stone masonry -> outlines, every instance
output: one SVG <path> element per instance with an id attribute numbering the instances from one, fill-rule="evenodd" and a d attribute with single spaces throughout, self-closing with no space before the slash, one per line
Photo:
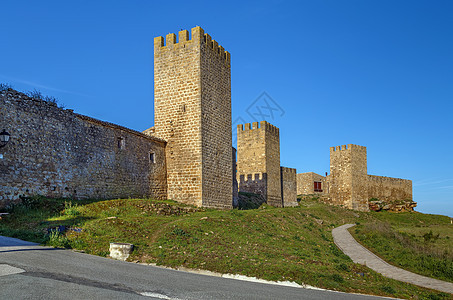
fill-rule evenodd
<path id="1" fill-rule="evenodd" d="M 71 110 L 59 108 L 54 104 L 29 97 L 22 93 L 10 89 L 0 93 L 0 128 L 8 130 L 11 135 L 11 142 L 0 151 L 4 158 L 0 160 L 0 208 L 22 196 L 42 195 L 50 197 L 68 197 L 76 199 L 89 198 L 103 199 L 137 197 L 151 197 L 159 199 L 167 199 L 165 141 L 116 125 L 77 114 Z"/>
<path id="2" fill-rule="evenodd" d="M 312 172 L 305 173 L 301 173 L 297 174 L 297 195 L 320 195 L 328 193 L 328 186 L 326 182 L 326 177 Z M 315 188 L 315 183 L 317 187 L 320 185 L 321 188 Z"/>
<path id="3" fill-rule="evenodd" d="M 336 205 L 340 205 L 351 209 L 363 211 L 368 211 L 369 209 L 378 210 L 388 207 L 393 210 L 394 207 L 398 210 L 412 210 L 417 205 L 412 200 L 412 181 L 403 179 L 371 175 L 367 174 L 367 160 L 366 147 L 350 144 L 330 148 L 330 175 L 325 177 L 312 172 L 297 174 L 297 189 L 298 195 L 317 195 L 329 203 Z M 315 186 L 314 182 L 320 182 L 322 189 L 317 191 L 313 190 Z"/>
<path id="4" fill-rule="evenodd" d="M 91 198 L 103 199 L 137 197 L 150 197 L 160 199 L 171 199 L 184 203 L 200 206 L 227 209 L 237 205 L 238 191 L 260 194 L 269 205 L 280 207 L 297 205 L 297 194 L 319 194 L 333 204 L 365 212 L 371 207 L 379 207 L 396 200 L 412 200 L 412 182 L 408 180 L 368 175 L 366 147 L 351 144 L 330 148 L 330 174 L 326 177 L 310 172 L 296 175 L 296 169 L 280 167 L 280 145 L 279 128 L 265 121 L 237 126 L 237 156 L 232 144 L 231 123 L 231 77 L 230 54 L 198 26 L 190 31 L 182 30 L 176 35 L 172 33 L 154 39 L 154 87 L 155 125 L 142 133 L 120 126 L 75 113 L 71 110 L 59 108 L 55 104 L 32 98 L 11 89 L 0 91 L 0 130 L 7 129 L 11 135 L 11 142 L 0 151 L 0 208 L 22 196 L 41 195 L 50 197 Z M 412 201 L 407 207 L 416 206 Z M 372 197 L 374 204 L 368 204 Z"/>
<path id="5" fill-rule="evenodd" d="M 179 31 L 178 42 L 174 33 L 166 35 L 166 45 L 162 37 L 155 37 L 154 43 L 155 117 L 154 135 L 167 141 L 167 167 L 168 197 L 179 202 L 201 206 L 220 208 L 232 208 L 232 167 L 231 103 L 230 54 L 198 26 L 191 30 L 191 39 L 187 30 Z"/>
<path id="6" fill-rule="evenodd" d="M 289 207 L 298 206 L 297 197 L 297 190 L 296 173 L 296 169 L 293 168 L 281 167 L 281 183 L 282 191 L 281 193 L 284 207 Z"/>
<path id="7" fill-rule="evenodd" d="M 237 125 L 237 172 L 239 188 L 239 192 L 249 192 L 261 194 L 269 205 L 279 207 L 283 207 L 281 186 L 279 130 L 278 128 L 265 121 L 261 121 L 260 123 L 256 122 L 243 125 Z"/>
<path id="8" fill-rule="evenodd" d="M 343 205 L 348 208 L 363 211 L 368 211 L 367 180 L 367 162 L 366 147 L 350 144 L 348 145 L 339 146 L 330 148 L 330 170 L 329 185 L 330 193 L 329 193 L 332 203 L 338 205 Z"/>

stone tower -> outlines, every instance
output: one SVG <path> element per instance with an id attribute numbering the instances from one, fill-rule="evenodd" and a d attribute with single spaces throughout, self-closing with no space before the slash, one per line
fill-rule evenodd
<path id="1" fill-rule="evenodd" d="M 251 192 L 263 195 L 266 201 L 270 205 L 279 207 L 283 207 L 282 196 L 280 166 L 280 154 L 279 129 L 265 121 L 255 122 L 250 127 L 250 123 L 245 124 L 245 129 L 242 124 L 237 126 L 237 171 L 239 191 Z"/>
<path id="2" fill-rule="evenodd" d="M 154 42 L 155 118 L 155 131 L 154 135 L 167 141 L 166 157 L 167 167 L 168 197 L 179 202 L 201 206 L 220 208 L 232 208 L 232 157 L 231 112 L 231 90 L 230 55 L 199 27 L 191 29 L 191 38 L 187 30 L 179 31 L 178 42 L 174 33 L 167 34 L 165 45 L 163 37 L 155 37 Z"/>
<path id="3" fill-rule="evenodd" d="M 347 208 L 362 211 L 369 211 L 368 201 L 367 182 L 368 178 L 367 173 L 367 156 L 366 147 L 350 144 L 346 145 L 340 146 L 330 148 L 330 161 L 329 190 L 332 203 L 338 205 L 343 205 Z"/>

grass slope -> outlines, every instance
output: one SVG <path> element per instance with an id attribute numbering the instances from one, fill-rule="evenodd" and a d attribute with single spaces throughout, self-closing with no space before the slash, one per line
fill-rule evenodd
<path id="1" fill-rule="evenodd" d="M 453 282 L 453 227 L 449 217 L 445 216 L 416 213 L 402 213 L 398 214 L 387 212 L 380 213 L 370 213 L 373 217 L 373 222 L 367 222 L 349 230 L 359 242 L 385 260 L 397 266 L 419 274 L 435 278 L 446 281 Z"/>
<path id="2" fill-rule="evenodd" d="M 270 280 L 287 280 L 340 291 L 420 299 L 450 299 L 450 295 L 421 288 L 386 278 L 361 265 L 355 264 L 337 248 L 333 242 L 331 230 L 345 223 L 369 224 L 378 220 L 375 214 L 355 212 L 309 200 L 302 201 L 299 207 L 282 209 L 262 205 L 259 209 L 222 211 L 196 208 L 169 201 L 141 200 L 137 199 L 77 202 L 77 205 L 61 200 L 33 198 L 13 208 L 10 215 L 0 220 L 0 234 L 16 237 L 60 247 L 79 249 L 95 255 L 108 256 L 109 242 L 125 242 L 135 244 L 135 250 L 128 260 L 168 266 L 182 266 L 226 273 L 240 274 Z M 71 228 L 63 234 L 48 229 L 63 225 Z"/>

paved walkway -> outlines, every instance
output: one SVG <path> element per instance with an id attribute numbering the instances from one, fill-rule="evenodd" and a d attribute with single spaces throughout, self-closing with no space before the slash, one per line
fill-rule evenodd
<path id="1" fill-rule="evenodd" d="M 336 245 L 356 263 L 362 264 L 387 277 L 419 286 L 444 292 L 453 294 L 453 283 L 443 281 L 423 276 L 398 268 L 389 264 L 371 252 L 356 241 L 348 231 L 347 229 L 354 226 L 354 224 L 346 224 L 332 230 L 332 234 Z"/>

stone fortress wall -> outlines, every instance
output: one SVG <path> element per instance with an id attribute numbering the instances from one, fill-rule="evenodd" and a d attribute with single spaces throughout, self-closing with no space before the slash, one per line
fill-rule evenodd
<path id="1" fill-rule="evenodd" d="M 7 147 L 1 149 L 0 170 L 0 206 L 20 197 L 39 194 L 51 197 L 92 198 L 103 199 L 137 197 L 150 197 L 160 199 L 170 199 L 193 205 L 225 209 L 237 202 L 239 190 L 262 195 L 268 204 L 278 207 L 297 205 L 297 194 L 319 194 L 326 197 L 331 203 L 358 210 L 368 210 L 369 197 L 391 201 L 402 198 L 412 200 L 412 186 L 409 180 L 367 175 L 366 147 L 354 145 L 331 148 L 331 174 L 326 177 L 311 172 L 296 175 L 296 169 L 280 167 L 280 145 L 279 128 L 265 121 L 238 125 L 237 156 L 232 146 L 231 123 L 231 77 L 230 54 L 198 26 L 190 31 L 182 30 L 176 35 L 172 33 L 154 39 L 154 79 L 155 125 L 142 133 L 65 110 L 45 101 L 34 99 L 10 89 L 0 93 L 0 129 L 9 129 L 11 140 Z"/>
<path id="2" fill-rule="evenodd" d="M 366 147 L 350 144 L 330 148 L 330 174 L 326 177 L 311 172 L 305 173 L 297 174 L 298 195 L 318 195 L 327 202 L 336 205 L 340 205 L 354 210 L 367 211 L 371 209 L 378 210 L 387 205 L 392 209 L 397 208 L 397 210 L 412 210 L 417 205 L 412 200 L 412 181 L 410 180 L 372 175 L 367 174 L 367 160 Z M 314 192 L 314 181 L 321 182 L 322 188 L 322 192 Z"/>
<path id="3" fill-rule="evenodd" d="M 293 206 L 297 205 L 296 180 L 296 169 L 280 167 L 280 150 L 279 129 L 266 121 L 261 121 L 260 123 L 256 122 L 237 125 L 237 173 L 239 188 L 239 192 L 249 192 L 262 195 L 267 204 L 277 207 Z"/>
<path id="4" fill-rule="evenodd" d="M 302 173 L 297 174 L 297 195 L 322 195 L 328 193 L 328 187 L 326 183 L 326 177 L 312 172 L 308 172 Z M 315 189 L 314 182 L 321 182 L 321 189 Z"/>
<path id="5" fill-rule="evenodd" d="M 281 185 L 282 191 L 281 191 L 283 206 L 286 207 L 291 207 L 298 206 L 297 197 L 297 192 L 296 169 L 294 168 L 281 167 Z"/>
<path id="6" fill-rule="evenodd" d="M 256 122 L 237 126 L 237 172 L 239 187 L 239 191 L 251 192 L 261 194 L 269 205 L 283 207 L 281 193 L 280 169 L 279 132 L 277 128 L 265 121 L 261 121 L 260 123 Z"/>
<path id="7" fill-rule="evenodd" d="M 412 200 L 412 181 L 410 180 L 403 179 L 372 175 L 368 175 L 368 199 L 376 199 L 381 200 L 386 202 L 390 202 L 396 200 Z"/>
<path id="8" fill-rule="evenodd" d="M 332 204 L 343 205 L 351 209 L 364 211 L 368 211 L 367 182 L 367 162 L 366 147 L 350 144 L 330 148 L 330 175 L 328 180 L 329 182 L 329 193 Z"/>
<path id="9" fill-rule="evenodd" d="M 92 198 L 100 199 L 138 197 L 151 197 L 159 199 L 167 199 L 165 141 L 116 125 L 74 113 L 72 110 L 62 109 L 51 103 L 29 97 L 22 93 L 10 89 L 0 93 L 0 128 L 8 130 L 12 138 L 8 145 L 0 150 L 4 157 L 0 161 L 0 206 L 5 206 L 12 200 L 17 200 L 20 195 L 30 196 L 38 194 L 51 197 Z"/>
<path id="10" fill-rule="evenodd" d="M 232 168 L 231 102 L 230 54 L 199 27 L 191 29 L 191 39 L 187 30 L 179 31 L 178 42 L 174 33 L 166 35 L 166 45 L 162 37 L 155 37 L 154 42 L 155 118 L 154 135 L 167 141 L 167 165 L 168 197 L 179 202 L 201 206 L 221 208 L 231 208 L 233 188 L 232 183 Z"/>

